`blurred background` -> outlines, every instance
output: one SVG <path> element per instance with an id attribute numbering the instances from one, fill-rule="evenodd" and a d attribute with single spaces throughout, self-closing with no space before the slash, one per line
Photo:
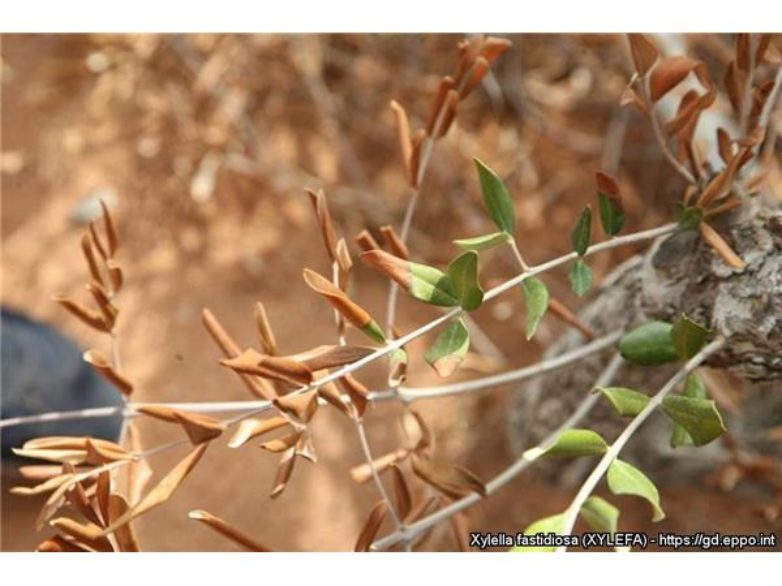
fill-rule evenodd
<path id="1" fill-rule="evenodd" d="M 117 300 L 123 367 L 137 387 L 133 399 L 155 401 L 237 400 L 249 397 L 237 377 L 216 363 L 220 355 L 200 323 L 201 308 L 211 308 L 242 346 L 257 346 L 252 309 L 257 300 L 265 302 L 282 351 L 288 354 L 334 340 L 332 312 L 303 285 L 302 267 L 327 272 L 328 262 L 305 188 L 324 188 L 337 226 L 356 252 L 352 239 L 362 229 L 400 223 L 409 196 L 389 101 L 395 99 L 406 108 L 414 129 L 425 125 L 440 77 L 455 71 L 457 35 L 203 35 L 3 35 L 2 40 L 2 304 L 57 327 L 83 346 L 109 351 L 104 338 L 73 320 L 49 298 L 58 291 L 80 298 L 87 278 L 79 241 L 100 197 L 110 205 L 118 226 L 126 285 Z M 477 155 L 505 178 L 516 200 L 519 239 L 525 258 L 537 263 L 570 250 L 569 235 L 576 213 L 595 198 L 594 172 L 602 168 L 620 177 L 628 216 L 627 233 L 667 222 L 682 186 L 664 161 L 646 122 L 636 112 L 619 108 L 619 98 L 632 73 L 625 37 L 614 35 L 510 35 L 514 46 L 496 63 L 491 76 L 461 105 L 456 124 L 436 149 L 409 239 L 414 256 L 431 264 L 445 263 L 456 253 L 449 240 L 490 231 L 471 158 Z M 136 523 L 141 545 L 146 550 L 225 550 L 235 546 L 187 518 L 187 511 L 200 507 L 220 516 L 272 548 L 282 550 L 350 550 L 377 493 L 372 485 L 355 486 L 347 470 L 362 460 L 352 425 L 325 408 L 314 423 L 319 465 L 298 464 L 286 493 L 276 502 L 268 499 L 277 460 L 249 445 L 234 451 L 215 444 L 172 500 Z M 508 388 L 420 405 L 448 456 L 488 479 L 512 460 L 504 434 Z M 725 491 L 708 480 L 661 488 L 669 518 L 655 528 L 672 531 L 769 532 L 779 524 L 757 513 L 762 504 Z M 458 376 L 472 376 L 533 362 L 564 327 L 548 316 L 534 342 L 525 342 L 521 295 L 507 295 L 481 308 L 474 316 L 487 338 Z M 532 520 L 565 507 L 574 493 L 528 474 L 469 511 L 470 530 L 520 530 Z M 2 549 L 30 550 L 45 536 L 32 528 L 41 499 L 10 496 L 7 489 L 17 480 L 6 469 L 2 487 Z M 705 61 L 717 80 L 734 53 L 731 35 L 669 36 L 669 50 L 687 50 Z M 399 446 L 398 408 L 382 404 L 366 417 L 374 453 L 380 455 Z M 357 299 L 377 316 L 384 316 L 388 283 L 359 263 L 355 271 Z M 504 250 L 486 254 L 481 277 L 488 287 L 516 272 L 513 258 Z M 437 314 L 402 297 L 397 324 L 405 332 Z M 439 382 L 421 358 L 429 338 L 414 343 L 409 385 Z M 143 444 L 149 448 L 179 436 L 172 426 L 141 421 Z M 627 498 L 622 528 L 649 529 L 645 505 Z M 577 309 L 563 270 L 547 277 L 552 294 Z M 635 251 L 625 248 L 593 258 L 598 278 Z M 433 532 L 426 548 L 455 549 L 448 527 Z M 177 452 L 156 455 L 150 464 L 160 474 L 183 456 Z M 386 381 L 382 367 L 372 367 L 360 379 L 377 389 Z M 777 168 L 768 179 L 771 192 L 782 200 L 782 182 Z M 714 109 L 727 115 L 728 106 L 720 100 Z"/>

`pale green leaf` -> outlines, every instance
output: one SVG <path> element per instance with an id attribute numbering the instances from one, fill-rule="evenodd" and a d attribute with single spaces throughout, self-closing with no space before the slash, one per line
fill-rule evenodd
<path id="1" fill-rule="evenodd" d="M 437 372 L 441 377 L 446 377 L 453 373 L 463 360 L 469 348 L 469 333 L 461 319 L 456 319 L 444 330 L 439 334 L 434 343 L 425 353 L 424 358 Z"/>
<path id="2" fill-rule="evenodd" d="M 572 290 L 577 296 L 582 297 L 591 288 L 592 284 L 593 276 L 591 268 L 580 259 L 577 259 L 573 264 L 568 274 Z"/>
<path id="3" fill-rule="evenodd" d="M 661 507 L 659 493 L 653 482 L 642 472 L 635 467 L 616 458 L 609 468 L 607 474 L 607 480 L 610 490 L 617 495 L 629 495 L 638 496 L 645 499 L 652 505 L 654 512 L 652 520 L 656 522 L 665 518 L 665 513 Z"/>
<path id="4" fill-rule="evenodd" d="M 586 500 L 581 509 L 580 513 L 584 519 L 594 531 L 604 533 L 616 533 L 618 526 L 618 521 L 620 513 L 618 508 L 599 496 L 591 496 Z"/>
<path id="5" fill-rule="evenodd" d="M 483 292 L 478 282 L 478 254 L 474 251 L 466 251 L 453 260 L 448 267 L 447 274 L 455 294 L 462 308 L 468 311 L 476 309 L 481 305 L 483 298 Z"/>
<path id="6" fill-rule="evenodd" d="M 545 456 L 577 457 L 604 453 L 608 447 L 604 439 L 597 433 L 591 430 L 585 429 L 570 429 L 561 433 L 557 438 L 552 446 L 546 450 Z"/>
<path id="7" fill-rule="evenodd" d="M 448 276 L 436 268 L 413 262 L 409 262 L 410 280 L 409 292 L 415 298 L 433 305 L 442 306 L 454 306 L 459 305 L 459 301 Z"/>
<path id="8" fill-rule="evenodd" d="M 690 398 L 705 399 L 707 396 L 706 388 L 698 374 L 694 372 L 688 375 L 684 387 L 683 395 Z M 671 447 L 675 448 L 694 444 L 693 439 L 681 425 L 674 423 L 670 441 Z"/>
<path id="9" fill-rule="evenodd" d="M 524 535 L 531 536 L 539 534 L 552 534 L 559 535 L 563 531 L 565 518 L 564 514 L 559 514 L 540 519 L 534 522 L 523 531 Z M 510 551 L 523 553 L 540 552 L 552 552 L 556 550 L 556 546 L 516 546 Z"/>
<path id="10" fill-rule="evenodd" d="M 646 406 L 650 400 L 648 396 L 632 389 L 621 387 L 598 387 L 598 391 L 602 393 L 610 402 L 620 416 L 628 416 L 633 417 L 639 414 Z"/>
<path id="11" fill-rule="evenodd" d="M 548 307 L 549 301 L 549 293 L 545 284 L 539 279 L 533 276 L 526 279 L 521 286 L 525 302 L 526 312 L 526 338 L 529 340 L 534 336 L 541 318 L 545 313 Z"/>

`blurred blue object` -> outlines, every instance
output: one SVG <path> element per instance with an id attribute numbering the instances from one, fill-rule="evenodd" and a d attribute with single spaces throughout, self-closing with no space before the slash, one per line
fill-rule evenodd
<path id="1" fill-rule="evenodd" d="M 70 340 L 51 327 L 32 320 L 10 309 L 2 308 L 1 339 L 0 415 L 3 419 L 52 412 L 122 405 L 120 394 L 82 359 L 82 351 Z M 116 441 L 121 429 L 121 418 L 117 416 L 78 420 L 67 420 L 29 424 L 1 429 L 2 457 L 4 461 L 13 457 L 11 449 L 34 437 L 64 435 L 88 436 Z"/>

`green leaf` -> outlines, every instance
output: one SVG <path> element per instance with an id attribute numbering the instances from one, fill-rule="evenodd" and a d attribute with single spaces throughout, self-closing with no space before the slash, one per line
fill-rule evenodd
<path id="1" fill-rule="evenodd" d="M 462 320 L 458 319 L 451 322 L 449 326 L 439 334 L 434 343 L 425 353 L 424 358 L 437 372 L 441 377 L 446 377 L 453 373 L 465 357 L 469 347 L 469 333 Z"/>
<path id="2" fill-rule="evenodd" d="M 409 262 L 408 266 L 410 273 L 410 283 L 409 290 L 411 295 L 415 298 L 430 304 L 440 306 L 459 306 L 459 300 L 447 275 L 436 268 L 421 264 Z"/>
<path id="3" fill-rule="evenodd" d="M 706 388 L 698 374 L 693 372 L 687 377 L 684 388 L 683 395 L 690 398 L 705 399 L 707 396 Z M 694 444 L 693 439 L 681 425 L 674 423 L 670 443 L 671 447 L 675 448 Z"/>
<path id="4" fill-rule="evenodd" d="M 669 396 L 662 401 L 662 409 L 671 419 L 685 430 L 696 446 L 702 446 L 709 443 L 718 437 L 726 430 L 721 416 L 713 400 L 681 396 Z"/>
<path id="5" fill-rule="evenodd" d="M 597 433 L 588 429 L 570 429 L 561 433 L 557 438 L 552 446 L 545 451 L 545 456 L 577 457 L 604 453 L 608 447 L 604 439 Z"/>
<path id="6" fill-rule="evenodd" d="M 481 305 L 483 298 L 483 292 L 478 282 L 478 254 L 474 251 L 466 251 L 451 262 L 447 270 L 447 275 L 457 298 L 462 308 L 468 311 L 476 309 Z"/>
<path id="7" fill-rule="evenodd" d="M 549 302 L 549 293 L 545 284 L 539 279 L 533 276 L 523 281 L 521 286 L 525 302 L 526 312 L 526 336 L 527 340 L 531 339 L 534 335 L 537 329 L 540 320 L 547 310 Z"/>
<path id="8" fill-rule="evenodd" d="M 620 232 L 624 224 L 624 214 L 621 201 L 602 193 L 598 193 L 598 200 L 601 223 L 606 234 L 610 236 L 615 236 Z"/>
<path id="9" fill-rule="evenodd" d="M 651 504 L 654 509 L 653 521 L 657 522 L 665 518 L 665 513 L 661 507 L 659 493 L 653 482 L 642 472 L 633 466 L 616 458 L 609 468 L 607 474 L 607 480 L 610 490 L 617 495 L 632 495 L 644 498 Z"/>
<path id="10" fill-rule="evenodd" d="M 602 393 L 611 403 L 620 416 L 629 416 L 633 417 L 639 414 L 646 406 L 650 400 L 648 396 L 632 389 L 621 387 L 598 387 L 598 391 Z"/>
<path id="11" fill-rule="evenodd" d="M 506 243 L 510 240 L 509 234 L 503 231 L 501 232 L 497 232 L 486 235 L 463 239 L 453 240 L 454 244 L 460 248 L 467 250 L 482 250 Z"/>
<path id="12" fill-rule="evenodd" d="M 591 208 L 588 204 L 582 212 L 571 235 L 571 240 L 573 248 L 579 256 L 584 256 L 589 245 L 591 233 Z"/>
<path id="13" fill-rule="evenodd" d="M 619 349 L 622 356 L 627 360 L 639 365 L 654 366 L 671 362 L 678 360 L 678 354 L 672 342 L 671 335 L 672 325 L 668 323 L 659 321 L 652 321 L 639 326 L 623 336 L 619 343 Z"/>
<path id="14" fill-rule="evenodd" d="M 503 231 L 512 235 L 515 230 L 515 213 L 512 199 L 507 188 L 501 178 L 481 161 L 476 158 L 474 160 L 478 171 L 483 198 L 489 215 L 498 227 Z"/>
<path id="15" fill-rule="evenodd" d="M 674 217 L 681 229 L 686 230 L 693 230 L 697 228 L 704 216 L 704 210 L 699 206 L 686 207 L 681 203 L 676 203 L 674 207 Z"/>
<path id="16" fill-rule="evenodd" d="M 683 313 L 676 320 L 673 325 L 671 332 L 671 336 L 672 342 L 679 356 L 684 359 L 689 359 L 696 355 L 703 346 L 710 331 L 693 321 Z"/>
<path id="17" fill-rule="evenodd" d="M 591 496 L 586 500 L 581 509 L 580 513 L 584 519 L 594 531 L 614 534 L 618 529 L 619 509 L 604 499 L 598 496 Z"/>
<path id="18" fill-rule="evenodd" d="M 577 296 L 582 297 L 591 287 L 593 278 L 592 271 L 589 266 L 584 263 L 581 259 L 577 259 L 573 264 L 568 274 L 572 290 Z"/>
<path id="19" fill-rule="evenodd" d="M 540 533 L 545 534 L 552 533 L 558 535 L 562 533 L 565 516 L 563 513 L 547 517 L 538 520 L 529 525 L 524 531 L 524 535 L 532 536 Z M 522 553 L 537 552 L 552 552 L 556 550 L 556 546 L 516 546 L 509 551 Z"/>

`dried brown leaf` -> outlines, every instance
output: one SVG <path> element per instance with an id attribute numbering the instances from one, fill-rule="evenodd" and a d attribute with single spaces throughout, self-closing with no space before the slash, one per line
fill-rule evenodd
<path id="1" fill-rule="evenodd" d="M 141 550 L 136 536 L 131 523 L 129 522 L 117 528 L 113 533 L 120 551 L 125 552 L 140 552 Z M 108 504 L 109 519 L 113 520 L 121 518 L 129 512 L 130 506 L 126 500 L 120 494 L 110 494 Z"/>
<path id="2" fill-rule="evenodd" d="M 273 488 L 270 494 L 270 498 L 275 499 L 280 496 L 285 489 L 292 473 L 296 458 L 296 448 L 292 447 L 284 453 L 280 461 L 275 479 Z"/>
<path id="3" fill-rule="evenodd" d="M 268 354 L 273 356 L 277 354 L 277 343 L 266 312 L 263 302 L 257 302 L 254 308 L 254 315 L 258 332 L 259 339 L 264 350 Z"/>
<path id="4" fill-rule="evenodd" d="M 339 345 L 323 345 L 301 353 L 287 357 L 305 365 L 314 372 L 350 364 L 374 352 L 374 348 L 363 346 Z"/>
<path id="5" fill-rule="evenodd" d="M 485 57 L 478 56 L 473 63 L 470 73 L 457 97 L 457 104 L 459 99 L 463 100 L 478 86 L 489 70 L 489 63 Z M 442 134 L 438 134 L 440 137 Z"/>
<path id="6" fill-rule="evenodd" d="M 412 150 L 410 129 L 408 117 L 404 108 L 394 100 L 391 100 L 390 105 L 394 113 L 396 124 L 397 132 L 402 160 L 406 170 L 409 174 L 410 159 Z"/>
<path id="7" fill-rule="evenodd" d="M 361 258 L 364 262 L 401 285 L 406 290 L 410 288 L 412 279 L 408 261 L 378 249 L 369 251 L 362 253 Z"/>
<path id="8" fill-rule="evenodd" d="M 364 484 L 373 478 L 372 467 L 380 474 L 407 458 L 411 452 L 404 449 L 398 449 L 373 459 L 371 466 L 367 461 L 350 469 L 350 474 L 355 483 Z"/>
<path id="9" fill-rule="evenodd" d="M 380 501 L 374 505 L 364 526 L 358 537 L 355 547 L 355 552 L 367 552 L 379 531 L 388 513 L 388 508 L 385 501 Z"/>
<path id="10" fill-rule="evenodd" d="M 484 497 L 487 495 L 485 485 L 473 474 L 461 466 L 451 466 L 414 453 L 411 457 L 411 462 L 414 474 L 425 482 L 451 498 L 459 499 L 474 491 Z"/>
<path id="11" fill-rule="evenodd" d="M 317 193 L 311 190 L 307 190 L 317 217 L 327 252 L 332 261 L 336 261 L 336 238 L 332 220 L 324 191 L 321 188 Z"/>
<path id="12" fill-rule="evenodd" d="M 72 541 L 69 541 L 59 536 L 55 536 L 44 541 L 37 546 L 35 552 L 55 552 L 59 553 L 66 552 L 89 552 L 90 550 L 77 544 Z"/>
<path id="13" fill-rule="evenodd" d="M 113 522 L 103 533 L 107 534 L 113 532 L 119 527 L 167 501 L 201 459 L 209 444 L 205 443 L 198 446 L 176 465 L 168 473 L 160 482 L 129 511 Z"/>
<path id="14" fill-rule="evenodd" d="M 285 426 L 289 424 L 289 420 L 284 417 L 279 416 L 263 419 L 252 418 L 241 421 L 236 432 L 227 445 L 232 448 L 237 448 L 254 438 Z"/>
<path id="15" fill-rule="evenodd" d="M 628 35 L 633 63 L 637 72 L 640 76 L 644 76 L 655 64 L 659 56 L 659 51 L 648 36 L 640 33 L 632 33 Z"/>
<path id="16" fill-rule="evenodd" d="M 125 377 L 117 371 L 105 356 L 96 350 L 89 350 L 83 353 L 83 359 L 105 378 L 110 382 L 126 397 L 131 395 L 133 391 L 133 384 Z"/>
<path id="17" fill-rule="evenodd" d="M 393 463 L 391 470 L 392 469 L 397 506 L 397 510 L 402 518 L 406 518 L 412 510 L 412 498 L 409 486 L 399 466 Z"/>
<path id="18" fill-rule="evenodd" d="M 356 236 L 355 240 L 360 249 L 364 252 L 380 249 L 379 245 L 369 232 L 368 230 L 364 229 Z"/>
<path id="19" fill-rule="evenodd" d="M 111 544 L 107 538 L 103 536 L 101 527 L 91 523 L 79 523 L 69 518 L 61 517 L 51 521 L 50 525 L 65 534 L 76 539 L 78 543 L 96 551 L 105 552 L 113 551 Z"/>
<path id="20" fill-rule="evenodd" d="M 100 271 L 93 251 L 91 239 L 88 234 L 83 234 L 81 241 L 81 247 L 92 278 L 96 282 L 104 286 L 105 285 L 101 271 Z"/>
<path id="21" fill-rule="evenodd" d="M 747 265 L 733 250 L 723 238 L 710 226 L 705 222 L 700 222 L 699 227 L 702 236 L 721 258 L 730 266 L 735 269 L 742 269 Z"/>
<path id="22" fill-rule="evenodd" d="M 118 239 L 116 229 L 111 215 L 107 206 L 103 200 L 99 200 L 103 211 L 104 229 L 105 229 L 108 247 L 108 255 L 113 258 L 118 247 Z"/>
<path id="23" fill-rule="evenodd" d="M 349 396 L 359 418 L 362 417 L 368 404 L 368 396 L 369 392 L 367 388 L 350 374 L 337 380 L 339 384 L 342 388 Z"/>
<path id="24" fill-rule="evenodd" d="M 396 233 L 393 227 L 389 225 L 385 225 L 379 229 L 383 237 L 386 248 L 394 255 L 403 259 L 409 259 L 410 256 L 408 247 Z"/>
<path id="25" fill-rule="evenodd" d="M 101 332 L 109 332 L 110 328 L 105 322 L 102 316 L 99 312 L 92 310 L 62 294 L 58 294 L 51 298 L 62 306 L 75 317 L 87 325 Z"/>
<path id="26" fill-rule="evenodd" d="M 220 534 L 249 551 L 256 552 L 268 552 L 272 551 L 232 526 L 222 519 L 211 514 L 203 510 L 195 510 L 188 514 L 189 518 L 196 520 L 201 522 Z"/>
<path id="27" fill-rule="evenodd" d="M 201 444 L 212 440 L 221 435 L 225 428 L 225 424 L 216 419 L 202 414 L 190 413 L 184 411 L 176 410 L 174 414 L 178 422 L 182 425 L 191 442 L 195 445 Z"/>
<path id="28" fill-rule="evenodd" d="M 342 315 L 357 328 L 361 329 L 366 327 L 373 321 L 369 313 L 347 296 L 348 295 L 323 276 L 309 269 L 304 269 L 303 275 L 304 279 L 308 286 L 320 295 L 327 301 Z"/>
<path id="29" fill-rule="evenodd" d="M 441 111 L 444 107 L 449 94 L 455 87 L 454 79 L 450 76 L 446 76 L 441 79 L 436 96 L 432 103 L 429 117 L 426 126 L 426 134 L 431 135 L 434 133 L 436 121 L 441 115 Z"/>
<path id="30" fill-rule="evenodd" d="M 316 390 L 312 390 L 304 393 L 287 395 L 282 397 L 279 397 L 274 400 L 274 404 L 283 412 L 293 416 L 300 421 L 307 422 L 311 420 L 318 408 L 318 395 Z"/>
<path id="31" fill-rule="evenodd" d="M 656 102 L 686 78 L 688 74 L 696 69 L 699 65 L 701 61 L 685 56 L 674 56 L 664 58 L 655 66 L 651 73 L 649 84 L 650 90 L 650 95 L 652 102 Z"/>

